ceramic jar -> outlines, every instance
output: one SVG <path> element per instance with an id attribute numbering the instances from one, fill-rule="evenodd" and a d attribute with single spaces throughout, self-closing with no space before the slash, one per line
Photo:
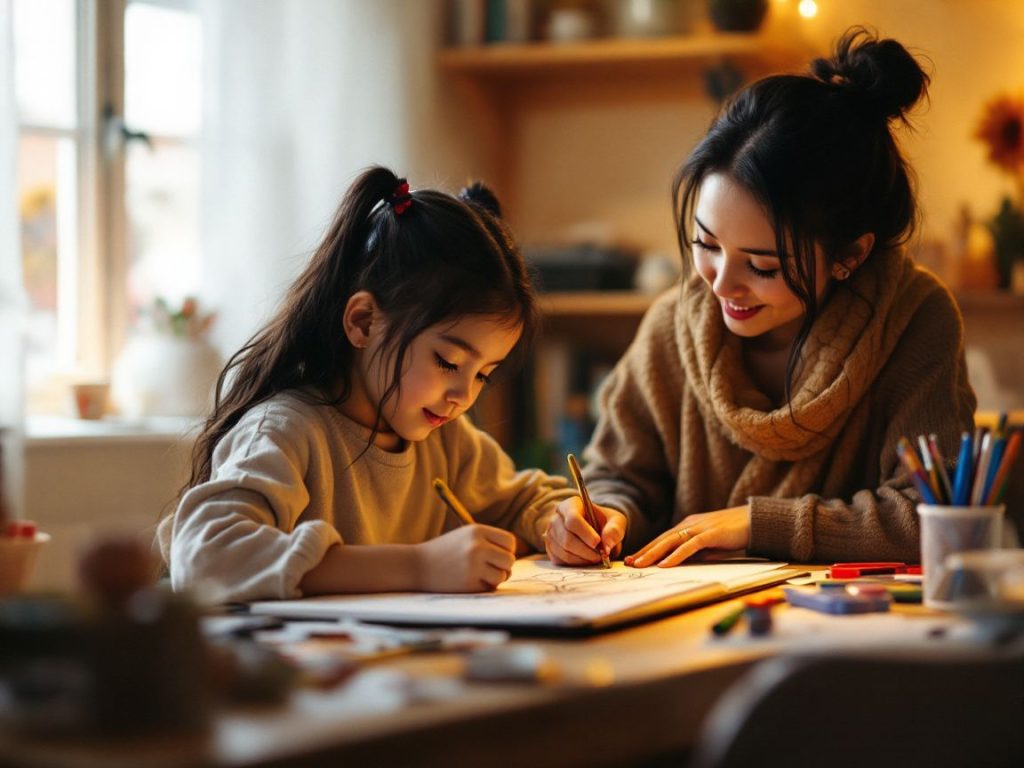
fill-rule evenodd
<path id="1" fill-rule="evenodd" d="M 169 334 L 149 331 L 133 336 L 126 344 L 114 367 L 113 378 L 113 397 L 122 414 L 130 419 L 152 416 L 198 417 L 207 413 L 212 406 L 215 383 L 222 366 L 221 358 L 212 345 L 204 339 L 185 338 Z"/>

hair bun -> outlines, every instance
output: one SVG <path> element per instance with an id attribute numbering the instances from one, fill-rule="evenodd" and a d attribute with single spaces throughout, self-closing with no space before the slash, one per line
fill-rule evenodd
<path id="1" fill-rule="evenodd" d="M 480 181 L 476 181 L 460 190 L 457 198 L 478 207 L 486 211 L 496 218 L 502 218 L 501 206 L 496 196 L 490 188 Z"/>
<path id="2" fill-rule="evenodd" d="M 902 44 L 892 39 L 879 39 L 863 27 L 856 27 L 847 31 L 837 42 L 832 59 L 816 59 L 812 64 L 812 72 L 818 79 L 857 94 L 887 119 L 900 118 L 925 95 L 930 79 L 919 63 Z"/>

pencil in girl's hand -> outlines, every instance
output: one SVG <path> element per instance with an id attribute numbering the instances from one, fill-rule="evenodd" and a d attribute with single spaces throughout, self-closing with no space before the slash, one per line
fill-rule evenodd
<path id="1" fill-rule="evenodd" d="M 938 503 L 935 492 L 930 486 L 929 481 L 910 441 L 905 437 L 901 437 L 897 443 L 897 453 L 909 473 L 914 484 L 925 503 L 934 505 Z"/>
<path id="2" fill-rule="evenodd" d="M 953 505 L 962 506 L 968 504 L 970 493 L 970 484 L 972 475 L 973 441 L 970 432 L 964 431 L 961 436 L 960 448 L 955 472 Z"/>
<path id="3" fill-rule="evenodd" d="M 433 481 L 433 486 L 437 494 L 450 510 L 466 525 L 473 525 L 475 521 L 472 516 L 442 479 L 436 477 Z"/>
<path id="4" fill-rule="evenodd" d="M 570 453 L 567 457 L 569 468 L 582 501 L 585 521 L 600 535 L 601 533 L 589 494 L 583 480 L 581 471 L 575 456 Z M 602 544 L 599 543 L 597 550 L 604 568 L 611 568 L 610 559 Z"/>

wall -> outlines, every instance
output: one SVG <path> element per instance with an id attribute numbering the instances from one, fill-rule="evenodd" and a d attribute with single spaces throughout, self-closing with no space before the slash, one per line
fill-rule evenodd
<path id="1" fill-rule="evenodd" d="M 1002 193 L 1010 191 L 1010 183 L 987 163 L 981 145 L 970 136 L 986 101 L 999 92 L 1024 90 L 1024 2 L 1005 0 L 818 0 L 820 14 L 810 21 L 795 17 L 796 0 L 773 0 L 774 23 L 795 24 L 816 50 L 826 51 L 841 32 L 855 23 L 874 27 L 881 35 L 894 37 L 932 61 L 931 102 L 916 115 L 916 132 L 903 132 L 901 141 L 918 174 L 924 216 L 922 238 L 951 241 L 961 203 L 967 203 L 979 216 L 993 213 Z M 517 224 L 526 240 L 547 240 L 582 220 L 609 219 L 617 235 L 655 250 L 676 253 L 669 209 L 670 177 L 704 131 L 716 107 L 701 97 L 671 102 L 630 98 L 584 103 L 568 94 L 560 102 L 554 99 L 526 114 L 517 149 L 525 160 L 519 170 Z M 697 92 L 694 83 L 680 83 L 680 92 Z M 642 97 L 645 84 L 636 84 Z"/>
<path id="2" fill-rule="evenodd" d="M 107 535 L 133 535 L 151 541 L 157 522 L 184 482 L 191 441 L 166 430 L 154 429 L 147 434 L 93 435 L 77 433 L 30 435 L 25 446 L 25 506 L 29 516 L 52 537 L 51 543 L 42 549 L 32 574 L 31 587 L 46 590 L 72 589 L 77 581 L 76 569 L 79 553 L 99 537 Z"/>

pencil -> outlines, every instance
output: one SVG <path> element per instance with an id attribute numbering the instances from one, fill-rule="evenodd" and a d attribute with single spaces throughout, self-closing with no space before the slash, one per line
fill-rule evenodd
<path id="1" fill-rule="evenodd" d="M 442 479 L 436 477 L 433 481 L 433 486 L 437 494 L 450 510 L 466 525 L 473 525 L 475 521 L 472 516 Z"/>
<path id="2" fill-rule="evenodd" d="M 991 451 L 991 458 L 988 465 L 980 498 L 980 503 L 984 505 L 988 498 L 996 476 L 1000 468 L 1003 455 L 1006 447 L 1007 439 L 1002 433 L 997 433 L 998 436 L 993 440 Z"/>
<path id="3" fill-rule="evenodd" d="M 989 464 L 991 459 L 992 447 L 992 433 L 986 431 L 983 435 L 982 440 L 982 446 L 979 452 L 969 499 L 970 506 L 980 506 L 982 503 L 982 494 Z"/>
<path id="4" fill-rule="evenodd" d="M 580 468 L 574 455 L 570 453 L 567 457 L 569 468 L 583 504 L 584 519 L 600 536 L 597 520 L 589 494 L 583 480 Z M 602 567 L 611 568 L 609 557 L 600 544 L 598 551 L 601 556 Z"/>
<path id="5" fill-rule="evenodd" d="M 960 448 L 955 472 L 954 487 L 954 498 L 951 503 L 955 506 L 962 506 L 967 504 L 970 496 L 970 479 L 972 472 L 972 457 L 973 453 L 971 433 L 964 431 L 961 436 Z"/>
<path id="6" fill-rule="evenodd" d="M 743 604 L 731 610 L 711 627 L 712 633 L 717 636 L 723 636 L 729 633 L 744 614 L 746 610 L 746 605 Z"/>
<path id="7" fill-rule="evenodd" d="M 920 448 L 920 456 L 926 473 L 929 479 L 931 487 L 939 503 L 945 503 L 943 488 L 939 479 L 939 475 L 928 444 L 927 439 L 924 435 L 918 435 L 918 444 Z"/>
<path id="8" fill-rule="evenodd" d="M 951 504 L 954 503 L 954 495 L 950 479 L 945 462 L 945 459 L 939 447 L 937 435 L 933 433 L 928 436 L 928 442 L 932 457 L 933 463 L 939 476 L 944 493 L 945 503 Z"/>
<path id="9" fill-rule="evenodd" d="M 906 437 L 901 437 L 897 443 L 897 453 L 908 472 L 924 503 L 933 505 L 938 503 L 936 493 L 933 489 L 912 445 Z"/>
<path id="10" fill-rule="evenodd" d="M 998 470 L 996 474 L 989 494 L 985 502 L 989 505 L 995 505 L 1001 503 L 1004 494 L 1009 480 L 1009 475 L 1016 460 L 1022 438 L 1020 431 L 1013 431 L 1009 439 Z"/>

